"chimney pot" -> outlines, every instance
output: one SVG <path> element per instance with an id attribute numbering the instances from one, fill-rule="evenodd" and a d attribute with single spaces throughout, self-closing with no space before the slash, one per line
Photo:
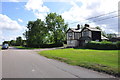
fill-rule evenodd
<path id="1" fill-rule="evenodd" d="M 89 27 L 89 24 L 85 24 L 85 27 Z"/>
<path id="2" fill-rule="evenodd" d="M 80 25 L 78 24 L 77 26 L 77 30 L 79 30 L 80 29 Z"/>

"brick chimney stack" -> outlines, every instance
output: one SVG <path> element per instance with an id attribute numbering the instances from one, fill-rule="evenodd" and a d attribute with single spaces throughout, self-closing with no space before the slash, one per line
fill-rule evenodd
<path id="1" fill-rule="evenodd" d="M 78 24 L 77 26 L 77 30 L 79 30 L 80 29 L 80 25 Z"/>
<path id="2" fill-rule="evenodd" d="M 85 24 L 85 27 L 89 27 L 89 24 Z"/>

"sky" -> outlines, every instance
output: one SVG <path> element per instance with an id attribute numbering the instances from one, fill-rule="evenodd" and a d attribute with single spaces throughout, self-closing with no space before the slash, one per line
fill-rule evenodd
<path id="1" fill-rule="evenodd" d="M 15 40 L 16 38 L 16 37 L 20 36 L 24 39 L 25 39 L 23 35 L 23 34 L 27 28 L 26 28 L 28 21 L 34 21 L 38 18 L 43 20 L 44 22 L 46 15 L 52 12 L 56 12 L 57 14 L 62 15 L 63 18 L 68 25 L 69 28 L 76 28 L 77 23 L 78 24 L 83 25 L 87 23 L 88 24 L 92 27 L 94 27 L 98 26 L 104 31 L 107 33 L 114 33 L 118 34 L 118 3 L 120 0 L 2 0 L 0 3 L 0 44 L 5 40 Z M 90 19 L 88 19 L 92 17 L 94 17 L 95 18 Z M 103 15 L 101 16 L 98 15 Z M 100 16 L 98 17 L 95 16 Z"/>

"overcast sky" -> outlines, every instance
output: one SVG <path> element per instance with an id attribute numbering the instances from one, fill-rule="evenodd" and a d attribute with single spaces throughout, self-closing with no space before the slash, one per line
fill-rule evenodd
<path id="1" fill-rule="evenodd" d="M 69 24 L 69 27 L 74 28 L 75 28 L 78 23 L 81 25 L 83 25 L 86 23 L 90 24 L 90 26 L 94 27 L 99 26 L 103 29 L 102 30 L 108 33 L 118 33 L 118 17 L 115 16 L 118 16 L 118 1 L 120 0 L 2 0 L 2 2 L 0 2 L 0 43 L 5 40 L 10 40 L 14 39 L 19 36 L 23 36 L 22 34 L 25 32 L 28 21 L 33 21 L 39 18 L 43 20 L 44 20 L 46 15 L 51 12 L 55 12 L 58 14 L 62 15 L 62 16 L 65 20 L 65 22 Z M 87 20 L 86 19 L 100 15 L 101 15 L 104 14 L 104 16 L 99 17 Z"/>

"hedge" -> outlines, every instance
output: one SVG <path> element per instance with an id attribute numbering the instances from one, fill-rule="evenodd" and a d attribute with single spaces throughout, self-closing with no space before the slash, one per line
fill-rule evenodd
<path id="1" fill-rule="evenodd" d="M 53 44 L 43 44 L 39 46 L 42 48 L 49 48 L 58 47 L 62 47 L 63 45 L 63 43 L 55 43 Z"/>
<path id="2" fill-rule="evenodd" d="M 120 42 L 116 42 L 114 43 L 107 41 L 98 42 L 94 41 L 90 41 L 92 42 L 88 42 L 85 47 L 86 48 L 93 49 L 106 50 L 116 50 L 120 49 L 119 46 L 120 48 Z"/>
<path id="3" fill-rule="evenodd" d="M 48 44 L 44 44 L 32 45 L 24 45 L 24 47 L 25 47 L 38 48 L 49 48 L 58 47 L 62 47 L 63 45 L 63 43 L 61 42 L 57 42 L 59 43 Z"/>

